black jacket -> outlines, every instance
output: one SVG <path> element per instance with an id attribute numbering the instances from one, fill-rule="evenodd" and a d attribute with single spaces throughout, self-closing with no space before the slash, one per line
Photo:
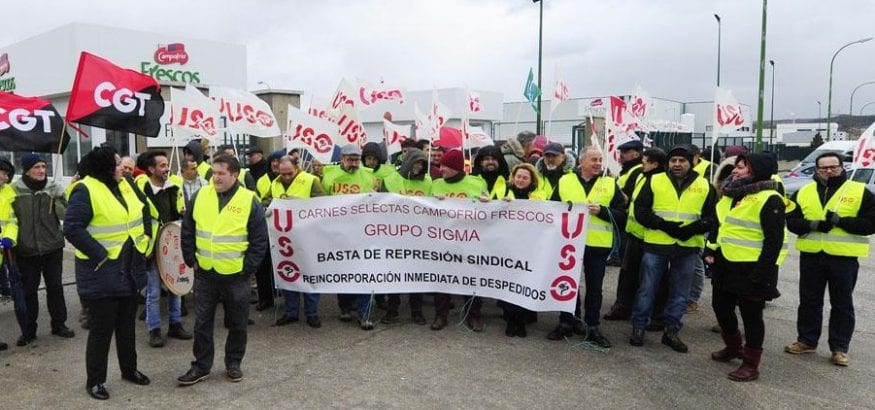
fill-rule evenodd
<path id="1" fill-rule="evenodd" d="M 776 262 L 783 244 L 785 221 L 785 205 L 782 196 L 771 196 L 761 210 L 759 217 L 764 236 L 761 254 L 756 262 L 731 262 L 725 259 L 719 250 L 714 256 L 716 261 L 713 266 L 712 283 L 715 288 L 747 298 L 769 300 L 776 298 L 781 294 L 777 291 L 778 269 Z M 732 200 L 733 208 L 743 197 Z M 707 255 L 714 252 L 705 251 Z"/>
<path id="2" fill-rule="evenodd" d="M 268 236 L 264 210 L 257 198 L 253 198 L 249 218 L 247 222 L 248 241 L 249 245 L 245 253 L 242 274 L 247 275 L 255 273 L 268 250 Z M 181 247 L 185 263 L 190 267 L 194 266 L 196 262 L 195 249 L 195 222 L 193 218 L 193 204 L 192 211 L 186 212 L 183 218 L 181 228 Z M 237 181 L 233 187 L 224 193 L 219 194 L 219 209 L 223 209 L 241 186 Z M 198 198 L 196 197 L 204 191 L 200 190 L 192 198 L 192 205 Z M 217 272 L 211 271 L 199 271 L 215 274 Z"/>
<path id="3" fill-rule="evenodd" d="M 620 172 L 620 176 L 630 173 L 626 181 L 625 185 L 620 187 L 620 188 L 627 198 L 631 199 L 635 188 L 635 183 L 639 175 L 643 174 L 643 167 L 638 167 L 631 171 L 630 170 L 638 165 L 642 164 L 641 158 L 628 162 L 622 163 L 622 168 Z"/>
<path id="4" fill-rule="evenodd" d="M 648 178 L 645 182 L 635 200 L 635 219 L 645 228 L 662 230 L 666 221 L 655 214 L 652 208 L 654 195 L 651 185 L 652 178 Z M 701 209 L 699 220 L 690 224 L 689 233 L 696 234 L 705 234 L 717 224 L 715 207 L 716 203 L 716 194 L 712 185 L 708 184 L 709 191 Z M 660 245 L 644 243 L 644 249 L 652 252 L 669 255 L 682 253 L 699 252 L 699 248 L 683 247 L 678 244 L 668 245 Z M 673 178 L 669 177 L 672 181 L 678 197 L 700 176 L 691 169 L 678 185 Z"/>
<path id="5" fill-rule="evenodd" d="M 128 238 L 118 258 L 114 260 L 107 260 L 98 267 L 99 263 L 107 257 L 107 250 L 89 234 L 86 229 L 93 217 L 93 212 L 87 187 L 83 184 L 78 184 L 71 193 L 66 212 L 63 233 L 67 240 L 77 249 L 88 256 L 88 260 L 75 258 L 75 271 L 78 294 L 85 299 L 132 296 L 146 284 L 145 259 L 133 246 L 132 240 Z M 149 229 L 149 217 L 148 208 L 143 204 L 144 225 Z M 116 199 L 125 204 L 119 193 L 116 193 Z"/>
<path id="6" fill-rule="evenodd" d="M 866 188 L 862 195 L 860 209 L 856 217 L 844 217 L 839 219 L 837 226 L 851 234 L 862 235 L 872 235 L 875 231 L 875 196 Z M 806 235 L 820 224 L 828 224 L 832 222 L 824 221 L 812 221 L 804 218 L 800 207 L 797 206 L 795 210 L 787 215 L 787 229 L 797 235 Z M 816 177 L 812 183 L 816 185 L 819 198 L 822 205 L 826 204 L 848 177 L 844 171 L 840 176 L 831 178 L 827 183 Z M 797 202 L 798 191 L 791 196 L 791 200 Z M 821 229 L 828 231 L 828 226 L 820 226 Z"/>

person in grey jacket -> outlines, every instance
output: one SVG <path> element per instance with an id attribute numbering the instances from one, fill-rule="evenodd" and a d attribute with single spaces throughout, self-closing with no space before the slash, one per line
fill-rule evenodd
<path id="1" fill-rule="evenodd" d="M 74 332 L 66 326 L 67 312 L 61 279 L 64 241 L 61 225 L 65 213 L 66 201 L 64 197 L 64 189 L 53 180 L 48 180 L 46 162 L 39 154 L 28 154 L 21 157 L 22 178 L 12 184 L 17 194 L 13 208 L 19 223 L 19 237 L 14 252 L 22 279 L 28 315 L 28 328 L 17 341 L 17 346 L 24 346 L 32 342 L 36 337 L 38 311 L 39 313 L 38 290 L 42 278 L 45 282 L 47 304 L 51 320 L 51 334 L 66 338 L 74 337 Z"/>

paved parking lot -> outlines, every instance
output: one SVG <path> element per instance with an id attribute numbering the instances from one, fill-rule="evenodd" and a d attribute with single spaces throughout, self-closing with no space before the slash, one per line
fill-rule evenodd
<path id="1" fill-rule="evenodd" d="M 491 301 L 483 304 L 487 328 L 480 335 L 452 325 L 439 333 L 409 322 L 409 312 L 402 310 L 402 323 L 366 332 L 338 320 L 334 295 L 321 300 L 322 329 L 312 329 L 301 323 L 273 328 L 274 312 L 251 312 L 256 324 L 250 327 L 248 350 L 243 365 L 245 380 L 233 384 L 224 379 L 220 352 L 210 380 L 188 388 L 177 387 L 175 379 L 189 368 L 191 341 L 170 340 L 163 349 L 149 348 L 143 322 L 137 322 L 137 341 L 140 369 L 153 380 L 150 386 L 141 387 L 122 381 L 112 351 L 107 387 L 112 397 L 108 402 L 96 402 L 85 393 L 84 360 L 86 333 L 77 326 L 78 302 L 73 285 L 65 287 L 71 327 L 78 333 L 72 340 L 50 336 L 44 301 L 37 342 L 24 348 L 13 346 L 18 333 L 11 304 L 0 305 L 0 335 L 11 347 L 0 355 L 0 384 L 3 388 L 0 408 L 90 408 L 108 406 L 138 408 L 196 407 L 201 408 L 748 408 L 875 408 L 875 391 L 871 388 L 875 375 L 875 298 L 872 260 L 862 261 L 856 293 L 857 325 L 850 352 L 851 364 L 847 369 L 831 365 L 825 339 L 815 355 L 796 357 L 782 352 L 783 346 L 795 339 L 795 310 L 798 299 L 798 253 L 792 252 L 781 271 L 780 289 L 784 296 L 769 304 L 765 312 L 767 333 L 760 380 L 749 383 L 730 382 L 724 375 L 738 365 L 712 362 L 708 353 L 721 347 L 720 336 L 707 330 L 715 323 L 710 307 L 709 283 L 698 312 L 687 316 L 682 338 L 690 347 L 690 354 L 677 354 L 659 343 L 659 333 L 649 333 L 646 346 L 635 349 L 628 344 L 629 323 L 604 322 L 603 331 L 615 346 L 607 353 L 577 347 L 572 343 L 547 341 L 544 336 L 557 322 L 556 314 L 542 313 L 526 339 L 504 337 L 500 311 Z M 606 281 L 604 310 L 612 303 L 617 269 L 610 267 Z M 72 282 L 72 254 L 67 253 L 64 282 Z M 219 327 L 218 353 L 222 349 L 225 332 Z M 194 317 L 185 317 L 185 327 L 191 329 Z M 434 310 L 427 304 L 425 314 L 431 320 Z"/>

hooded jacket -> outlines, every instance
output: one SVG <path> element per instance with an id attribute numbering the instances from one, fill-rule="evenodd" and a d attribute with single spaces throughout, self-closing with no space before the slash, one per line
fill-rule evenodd
<path id="1" fill-rule="evenodd" d="M 500 175 L 502 177 L 506 180 L 508 179 L 510 170 L 506 161 L 499 148 L 493 145 L 481 147 L 474 159 L 471 175 L 483 177 L 482 178 L 486 181 L 488 190 L 492 190 L 496 181 Z M 485 156 L 489 156 L 495 159 L 498 163 L 498 167 L 496 171 L 489 172 L 483 169 L 481 165 L 481 161 Z"/>
<path id="2" fill-rule="evenodd" d="M 525 161 L 525 151 L 522 145 L 516 137 L 509 137 L 505 143 L 500 149 L 509 168 L 512 169 L 517 165 Z"/>
<path id="3" fill-rule="evenodd" d="M 410 148 L 404 158 L 398 169 L 398 172 L 403 178 L 411 180 L 420 180 L 424 179 L 427 173 L 427 167 L 428 159 L 425 155 L 424 152 L 417 148 Z M 424 166 L 419 174 L 411 174 L 412 167 L 417 161 L 421 161 L 425 162 Z"/>
<path id="4" fill-rule="evenodd" d="M 63 248 L 65 244 L 61 223 L 65 215 L 66 201 L 63 188 L 50 178 L 43 189 L 36 191 L 31 190 L 21 178 L 11 184 L 17 194 L 12 206 L 18 220 L 19 229 L 18 240 L 15 250 L 17 255 L 24 257 L 43 255 Z"/>

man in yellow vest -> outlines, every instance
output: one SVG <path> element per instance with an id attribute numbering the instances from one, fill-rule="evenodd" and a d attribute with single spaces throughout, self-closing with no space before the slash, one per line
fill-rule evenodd
<path id="1" fill-rule="evenodd" d="M 603 318 L 610 321 L 623 321 L 629 319 L 639 284 L 639 275 L 643 250 L 644 227 L 634 219 L 634 200 L 647 178 L 655 174 L 664 172 L 667 161 L 666 153 L 662 149 L 656 148 L 648 148 L 642 155 L 642 171 L 632 185 L 632 192 L 628 193 L 629 205 L 625 230 L 627 241 L 624 252 L 623 261 L 618 277 L 616 300 L 611 309 Z M 658 299 L 655 304 L 659 306 L 663 305 Z"/>
<path id="2" fill-rule="evenodd" d="M 510 170 L 500 149 L 493 145 L 481 147 L 475 156 L 471 175 L 481 177 L 486 183 L 490 199 L 504 199 L 507 189 L 507 180 Z"/>
<path id="3" fill-rule="evenodd" d="M 243 188 L 237 180 L 240 170 L 240 164 L 236 158 L 225 155 L 219 155 L 213 159 L 212 168 L 213 184 L 203 188 L 195 194 L 191 208 L 184 216 L 181 229 L 181 246 L 185 263 L 195 270 L 194 288 L 196 309 L 195 336 L 193 351 L 195 358 L 188 372 L 178 378 L 178 383 L 183 386 L 195 384 L 207 378 L 213 365 L 214 353 L 213 331 L 216 307 L 221 303 L 224 307 L 228 334 L 225 345 L 225 355 L 226 377 L 235 382 L 242 380 L 241 364 L 246 348 L 250 293 L 249 278 L 257 269 L 268 250 L 268 237 L 264 210 L 252 191 Z"/>
<path id="4" fill-rule="evenodd" d="M 205 180 L 209 181 L 209 173 L 211 169 L 209 162 L 207 162 L 202 148 L 203 146 L 200 140 L 191 140 L 183 149 L 184 159 L 195 162 L 197 166 L 198 175 Z"/>
<path id="5" fill-rule="evenodd" d="M 681 329 L 695 263 L 705 243 L 704 234 L 716 226 L 715 208 L 716 195 L 711 185 L 692 171 L 693 154 L 689 148 L 684 146 L 675 146 L 668 153 L 668 172 L 652 175 L 644 184 L 635 199 L 634 206 L 635 220 L 645 227 L 643 253 L 639 287 L 632 316 L 633 329 L 629 344 L 636 346 L 643 346 L 645 329 L 651 316 L 656 291 L 664 274 L 669 274 L 669 295 L 667 305 L 663 313 L 664 331 L 662 342 L 677 352 L 686 353 L 689 349 L 679 338 L 678 334 Z"/>
<path id="6" fill-rule="evenodd" d="M 241 168 L 240 173 L 238 176 L 238 181 L 247 189 L 256 193 L 257 189 L 256 182 L 251 173 L 245 168 Z M 214 157 L 222 154 L 237 158 L 234 146 L 230 145 L 221 145 L 218 149 Z M 211 178 L 211 172 L 207 172 L 207 178 L 208 182 Z"/>
<path id="7" fill-rule="evenodd" d="M 488 201 L 488 193 L 485 183 L 482 178 L 470 176 L 465 173 L 465 164 L 464 155 L 458 148 L 448 151 L 441 156 L 440 163 L 440 170 L 443 177 L 432 182 L 432 196 L 439 198 L 481 198 Z M 435 293 L 434 297 L 435 311 L 435 318 L 430 329 L 437 331 L 447 326 L 450 307 L 450 294 Z M 481 316 L 482 300 L 475 296 L 471 302 L 467 318 L 468 325 L 476 332 L 483 332 L 484 326 Z"/>
<path id="8" fill-rule="evenodd" d="M 800 251 L 799 303 L 797 321 L 797 340 L 785 348 L 786 353 L 796 354 L 815 353 L 822 329 L 823 301 L 825 289 L 829 289 L 831 312 L 830 310 L 828 345 L 832 353 L 831 362 L 838 366 L 847 366 L 849 362 L 848 352 L 855 325 L 853 295 L 859 268 L 858 258 L 868 257 L 869 247 L 869 235 L 875 233 L 875 196 L 862 184 L 848 179 L 842 165 L 842 160 L 838 154 L 830 152 L 820 155 L 815 161 L 816 171 L 814 181 L 804 186 L 791 197 L 799 206 L 787 216 L 787 228 L 798 236 L 795 248 Z"/>
<path id="9" fill-rule="evenodd" d="M 339 166 L 328 167 L 324 168 L 324 175 L 322 182 L 323 187 L 328 195 L 336 195 L 366 193 L 374 191 L 376 182 L 372 171 L 368 168 L 361 166 L 361 151 L 357 144 L 347 144 L 341 148 L 341 162 Z M 359 318 L 359 325 L 362 330 L 372 330 L 375 326 L 370 318 L 371 308 L 369 295 L 361 294 L 338 294 L 338 303 L 341 313 L 340 320 L 348 322 L 353 320 L 352 313 L 353 309 L 357 310 Z"/>
<path id="10" fill-rule="evenodd" d="M 272 200 L 293 199 L 306 199 L 325 195 L 323 188 L 316 177 L 300 169 L 297 160 L 288 156 L 284 156 L 279 159 L 278 166 L 279 173 L 272 183 L 270 188 L 269 195 L 262 201 L 267 206 Z M 310 327 L 317 328 L 321 327 L 321 321 L 318 315 L 318 305 L 321 296 L 317 293 L 301 293 L 296 291 L 282 290 L 285 301 L 285 315 L 276 321 L 275 326 L 283 326 L 287 324 L 298 322 L 299 318 L 300 297 L 304 297 L 304 309 L 307 323 Z"/>
<path id="11" fill-rule="evenodd" d="M 366 143 L 362 149 L 362 162 L 364 166 L 372 170 L 374 176 L 381 185 L 385 178 L 395 173 L 395 167 L 390 164 L 386 163 L 386 159 L 385 148 L 379 144 L 372 142 Z"/>
<path id="12" fill-rule="evenodd" d="M 599 150 L 591 147 L 584 150 L 579 157 L 579 167 L 561 178 L 551 200 L 576 204 L 587 207 L 590 219 L 588 224 L 583 262 L 583 274 L 585 283 L 584 312 L 584 322 L 587 327 L 584 339 L 602 348 L 611 348 L 611 343 L 599 330 L 600 309 L 602 302 L 602 289 L 607 259 L 612 249 L 619 244 L 615 233 L 625 222 L 624 198 L 614 178 L 602 175 L 602 155 Z M 571 335 L 580 314 L 580 299 L 578 295 L 575 315 L 565 312 L 560 313 L 560 323 L 547 337 L 551 340 L 558 340 Z"/>
<path id="13" fill-rule="evenodd" d="M 556 187 L 558 187 L 558 181 L 564 175 L 570 172 L 575 165 L 575 161 L 572 155 L 566 155 L 565 151 L 562 145 L 554 142 L 546 145 L 544 149 L 544 154 L 542 158 L 537 161 L 535 165 L 539 175 L 539 180 L 538 185 L 543 197 L 548 199 L 552 198 Z"/>

